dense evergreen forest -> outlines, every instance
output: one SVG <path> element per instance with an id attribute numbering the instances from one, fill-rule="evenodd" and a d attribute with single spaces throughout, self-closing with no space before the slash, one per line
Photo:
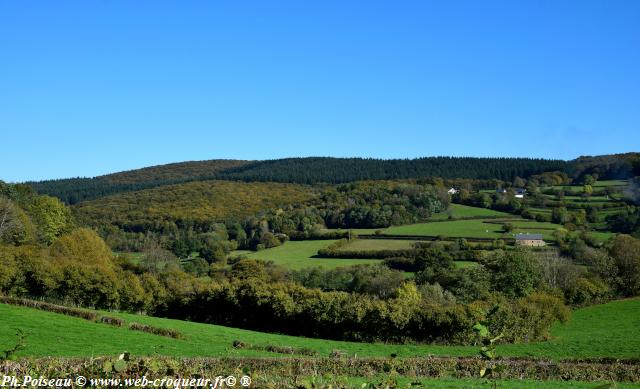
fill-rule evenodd
<path id="1" fill-rule="evenodd" d="M 337 184 L 363 180 L 409 179 L 431 177 L 481 179 L 495 179 L 511 181 L 516 177 L 526 178 L 532 175 L 547 171 L 571 172 L 571 166 L 567 161 L 523 158 L 481 158 L 433 157 L 413 159 L 395 159 L 389 160 L 353 158 L 317 158 L 294 158 L 252 162 L 232 160 L 220 160 L 178 163 L 135 170 L 92 178 L 78 178 L 42 181 L 29 183 L 38 193 L 51 195 L 59 198 L 67 204 L 73 204 L 106 196 L 113 194 L 151 188 L 171 184 L 212 179 L 306 184 L 327 183 Z"/>
<path id="2" fill-rule="evenodd" d="M 543 172 L 558 171 L 577 179 L 587 174 L 596 175 L 603 179 L 627 178 L 640 174 L 640 153 L 630 153 L 592 157 L 581 157 L 572 161 L 522 158 L 429 157 L 413 159 L 332 158 L 324 157 L 294 158 L 258 161 L 224 160 L 194 161 L 155 166 L 91 178 L 76 178 L 28 182 L 38 193 L 53 195 L 69 205 L 118 193 L 128 192 L 171 184 L 214 179 L 307 184 L 326 183 L 336 184 L 364 180 L 412 179 L 432 177 L 447 179 L 474 179 L 512 181 L 517 177 L 526 178 Z"/>
<path id="3" fill-rule="evenodd" d="M 112 194 L 129 192 L 173 184 L 213 179 L 222 171 L 249 163 L 248 161 L 232 160 L 210 160 L 206 161 L 193 161 L 154 166 L 90 178 L 74 178 L 49 180 L 37 182 L 26 182 L 39 193 L 57 197 L 67 204 L 74 204 L 84 201 L 104 197 Z"/>
<path id="4" fill-rule="evenodd" d="M 517 176 L 526 177 L 546 171 L 569 171 L 569 166 L 566 161 L 522 158 L 478 158 L 456 157 L 428 157 L 415 159 L 394 159 L 390 160 L 351 158 L 293 158 L 256 162 L 228 170 L 222 173 L 223 178 L 250 181 L 294 182 L 310 184 L 320 182 L 341 183 L 364 180 L 381 180 L 431 177 L 512 180 Z"/>

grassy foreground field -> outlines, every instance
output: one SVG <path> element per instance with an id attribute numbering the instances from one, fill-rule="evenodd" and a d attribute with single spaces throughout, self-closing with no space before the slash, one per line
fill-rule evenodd
<path id="1" fill-rule="evenodd" d="M 183 339 L 176 339 L 143 333 L 76 318 L 29 308 L 0 304 L 0 351 L 13 346 L 17 329 L 21 329 L 28 334 L 26 348 L 17 355 L 38 357 L 51 356 L 88 356 L 115 355 L 126 350 L 135 355 L 162 355 L 183 357 L 268 356 L 283 356 L 275 353 L 232 348 L 233 340 L 261 346 L 273 345 L 309 348 L 326 357 L 334 350 L 340 350 L 348 354 L 363 357 L 388 357 L 392 354 L 402 357 L 416 357 L 432 355 L 451 356 L 472 356 L 477 354 L 477 347 L 451 346 L 375 344 L 312 339 L 251 331 L 220 326 L 120 313 L 108 313 L 128 321 L 178 330 L 184 335 Z M 500 345 L 497 352 L 501 356 L 527 356 L 557 359 L 601 357 L 622 358 L 640 358 L 640 299 L 628 299 L 576 310 L 570 323 L 553 326 L 551 341 L 528 344 Z"/>
<path id="2" fill-rule="evenodd" d="M 377 259 L 339 259 L 317 258 L 316 256 L 319 249 L 325 248 L 336 241 L 334 240 L 311 240 L 307 241 L 289 241 L 280 246 L 255 252 L 246 250 L 235 250 L 231 256 L 242 255 L 252 259 L 256 259 L 270 261 L 293 270 L 298 270 L 304 268 L 313 267 L 334 268 L 342 266 L 349 266 L 359 264 L 370 264 L 382 262 Z"/>

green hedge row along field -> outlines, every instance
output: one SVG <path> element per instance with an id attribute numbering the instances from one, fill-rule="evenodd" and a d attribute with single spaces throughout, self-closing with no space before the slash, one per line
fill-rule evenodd
<path id="1" fill-rule="evenodd" d="M 487 380 L 467 378 L 463 379 L 446 378 L 432 379 L 420 379 L 403 377 L 399 377 L 397 380 L 392 377 L 385 376 L 376 379 L 352 378 L 342 380 L 356 388 L 361 388 L 363 384 L 383 384 L 390 381 L 397 382 L 398 387 L 426 388 L 435 389 L 486 389 L 490 385 Z M 593 388 L 610 388 L 606 385 L 612 385 L 610 381 L 591 382 L 549 380 L 549 381 L 513 379 L 509 380 L 504 379 L 496 381 L 498 388 L 507 389 L 545 389 L 549 388 L 560 389 Z M 616 383 L 613 387 L 621 389 L 629 389 L 638 387 L 638 383 Z M 331 380 L 327 379 L 327 385 L 332 384 Z M 337 387 L 334 383 L 332 386 Z"/>
<path id="2" fill-rule="evenodd" d="M 434 223 L 422 223 L 409 225 L 389 227 L 384 234 L 391 235 L 434 236 L 442 236 L 456 238 L 483 238 L 487 239 L 508 238 L 513 238 L 513 234 L 522 233 L 537 233 L 542 234 L 545 240 L 553 240 L 552 231 L 563 226 L 549 223 L 528 222 L 524 219 L 506 220 L 505 223 L 510 223 L 516 227 L 511 233 L 505 234 L 502 230 L 502 223 L 489 219 L 485 220 L 481 219 L 473 219 L 471 220 L 460 220 L 446 221 Z"/>
<path id="3" fill-rule="evenodd" d="M 357 235 L 374 235 L 379 232 L 384 232 L 385 228 L 364 228 L 342 229 L 334 229 L 326 228 L 321 231 L 323 231 L 327 233 L 330 233 L 340 231 L 351 231 L 352 234 Z"/>
<path id="4" fill-rule="evenodd" d="M 354 239 L 345 245 L 338 248 L 337 251 L 341 251 L 376 250 L 396 250 L 413 249 L 413 244 L 418 241 L 412 240 L 377 239 Z"/>
<path id="5" fill-rule="evenodd" d="M 338 259 L 318 258 L 317 255 L 318 250 L 325 248 L 337 240 L 310 240 L 308 241 L 289 241 L 280 246 L 268 249 L 257 251 L 237 250 L 231 253 L 231 257 L 241 255 L 253 259 L 268 261 L 272 261 L 276 264 L 294 270 L 298 270 L 303 268 L 314 267 L 332 268 L 362 264 L 372 264 L 382 262 L 378 259 Z"/>
<path id="6" fill-rule="evenodd" d="M 415 358 L 347 358 L 343 357 L 317 358 L 188 358 L 136 357 L 124 352 L 120 357 L 106 357 L 78 359 L 52 358 L 0 362 L 0 368 L 5 375 L 17 377 L 53 377 L 73 380 L 78 376 L 108 379 L 113 387 L 123 385 L 113 384 L 113 380 L 135 380 L 144 377 L 149 381 L 171 378 L 172 382 L 164 387 L 220 387 L 204 380 L 233 375 L 236 379 L 247 376 L 251 379 L 251 386 L 261 388 L 395 388 L 420 385 L 440 382 L 479 385 L 489 386 L 490 380 L 478 380 L 479 372 L 486 364 L 478 358 L 447 358 L 437 357 Z M 585 387 L 604 382 L 628 384 L 640 382 L 640 367 L 637 363 L 617 361 L 571 361 L 551 362 L 546 360 L 524 359 L 497 359 L 502 368 L 497 378 L 508 387 L 522 387 L 519 380 L 524 380 L 526 387 L 536 386 L 535 380 L 550 386 L 561 380 Z M 186 383 L 193 378 L 203 378 L 200 383 Z M 235 385 L 230 383 L 221 387 L 231 387 Z"/>
<path id="7" fill-rule="evenodd" d="M 121 328 L 31 308 L 0 304 L 0 351 L 11 348 L 15 343 L 16 330 L 20 329 L 27 334 L 26 348 L 17 355 L 38 357 L 53 356 L 81 357 L 107 355 L 116 355 L 126 350 L 135 355 L 162 355 L 180 357 L 229 357 L 282 356 L 280 354 L 233 347 L 233 342 L 238 341 L 257 346 L 275 345 L 300 349 L 304 348 L 316 351 L 318 356 L 328 356 L 337 349 L 346 355 L 364 357 L 388 357 L 392 354 L 405 358 L 433 355 L 444 356 L 474 356 L 479 351 L 477 347 L 463 346 L 363 343 L 324 340 L 263 333 L 220 326 L 122 313 L 108 312 L 109 316 L 121 318 L 126 324 Z M 640 299 L 627 299 L 576 310 L 568 324 L 557 324 L 551 329 L 552 339 L 545 342 L 526 344 L 508 344 L 498 346 L 498 355 L 502 357 L 541 357 L 553 359 L 592 358 L 616 358 L 627 359 L 640 358 Z M 131 322 L 179 331 L 182 337 L 175 339 L 127 329 Z"/>
<path id="8" fill-rule="evenodd" d="M 629 185 L 629 180 L 598 180 L 591 186 L 598 189 L 602 189 L 606 187 L 610 187 L 618 189 L 621 189 Z M 562 190 L 566 192 L 583 192 L 583 185 L 556 185 L 554 186 L 542 187 L 542 190 L 552 189 L 557 190 Z"/>
<path id="9" fill-rule="evenodd" d="M 465 218 L 480 218 L 503 217 L 508 218 L 514 216 L 508 213 L 502 212 L 489 209 L 469 206 L 460 204 L 450 204 L 449 208 L 444 212 L 438 213 L 433 215 L 429 220 L 446 220 L 450 218 L 456 219 Z"/>

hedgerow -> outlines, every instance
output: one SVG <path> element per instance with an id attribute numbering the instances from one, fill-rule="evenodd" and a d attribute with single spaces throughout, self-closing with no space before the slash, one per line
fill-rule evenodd
<path id="1" fill-rule="evenodd" d="M 129 325 L 129 329 L 137 331 L 145 332 L 161 336 L 172 337 L 170 338 L 178 339 L 182 338 L 182 333 L 178 330 L 166 328 L 162 328 L 149 325 L 132 322 Z"/>
<path id="2" fill-rule="evenodd" d="M 107 316 L 103 316 L 100 318 L 100 322 L 114 326 L 118 327 L 122 327 L 124 325 L 124 321 L 122 319 L 115 317 Z"/>
<path id="3" fill-rule="evenodd" d="M 268 345 L 255 345 L 247 343 L 237 340 L 235 340 L 232 344 L 233 347 L 237 349 L 246 349 L 258 351 L 264 351 L 283 354 L 289 354 L 294 355 L 294 354 L 310 356 L 317 356 L 318 352 L 312 349 L 308 348 L 298 348 L 290 346 L 282 346 L 270 344 Z"/>
<path id="4" fill-rule="evenodd" d="M 378 358 L 336 357 L 331 358 L 151 358 L 147 357 L 118 359 L 105 357 L 88 359 L 58 358 L 47 358 L 0 362 L 0 371 L 5 375 L 23 376 L 27 375 L 63 378 L 74 378 L 80 375 L 93 378 L 140 378 L 145 375 L 148 379 L 168 377 L 215 377 L 221 374 L 234 374 L 240 366 L 243 373 L 252 377 L 252 387 L 266 387 L 268 383 L 280 382 L 280 387 L 295 383 L 302 377 L 320 376 L 347 377 L 354 376 L 372 378 L 382 374 L 418 378 L 469 378 L 478 377 L 478 372 L 485 362 L 479 358 L 471 357 Z M 495 376 L 500 379 L 528 379 L 539 380 L 640 382 L 640 361 L 603 359 L 554 361 L 544 359 L 504 358 L 495 360 L 502 368 Z"/>
<path id="5" fill-rule="evenodd" d="M 0 303 L 12 305 L 23 306 L 70 316 L 76 317 L 91 321 L 96 321 L 98 318 L 98 314 L 94 312 L 86 310 L 53 304 L 43 301 L 12 297 L 0 295 Z"/>

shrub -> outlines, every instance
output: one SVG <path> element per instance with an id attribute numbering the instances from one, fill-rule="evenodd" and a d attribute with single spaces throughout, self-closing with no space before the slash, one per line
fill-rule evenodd
<path id="1" fill-rule="evenodd" d="M 301 377 L 346 377 L 361 376 L 370 377 L 388 374 L 392 370 L 405 377 L 458 378 L 467 378 L 476 376 L 483 363 L 478 357 L 467 357 L 381 358 L 340 358 L 346 354 L 335 349 L 330 358 L 129 358 L 125 355 L 121 358 L 95 358 L 89 359 L 47 358 L 0 362 L 0 367 L 5 375 L 26 376 L 56 376 L 81 375 L 89 377 L 104 378 L 116 377 L 137 378 L 143 373 L 150 379 L 169 377 L 191 377 L 196 370 L 203 377 L 213 377 L 224 371 L 234 371 L 240 366 L 255 379 L 251 387 L 300 387 Z M 601 381 L 612 382 L 640 382 L 640 365 L 637 360 L 618 360 L 602 359 L 559 361 L 520 358 L 501 358 L 494 361 L 504 367 L 499 374 L 499 379 L 519 379 L 577 381 L 586 382 Z M 333 387 L 352 387 L 345 382 L 339 383 L 340 378 L 332 378 Z M 329 388 L 328 383 L 314 388 Z"/>
<path id="2" fill-rule="evenodd" d="M 416 266 L 414 258 L 400 257 L 391 257 L 385 259 L 385 265 L 391 269 L 403 271 L 408 272 L 414 272 L 420 270 Z"/>
<path id="3" fill-rule="evenodd" d="M 581 277 L 576 280 L 574 284 L 569 287 L 565 294 L 566 299 L 569 304 L 577 306 L 581 306 L 599 303 L 606 301 L 610 295 L 611 291 L 608 285 L 599 279 L 592 279 L 584 277 Z"/>
<path id="4" fill-rule="evenodd" d="M 114 317 L 108 316 L 103 316 L 100 318 L 100 322 L 110 325 L 118 327 L 122 327 L 124 323 L 122 319 Z"/>
<path id="5" fill-rule="evenodd" d="M 243 342 L 239 340 L 235 340 L 232 344 L 234 348 L 241 349 L 246 349 L 258 351 L 265 351 L 275 353 L 286 354 L 295 355 L 293 354 L 312 356 L 316 356 L 318 353 L 314 350 L 307 348 L 297 348 L 289 346 L 282 346 L 274 345 L 270 344 L 265 346 L 261 345 L 253 345 Z"/>
<path id="6" fill-rule="evenodd" d="M 176 339 L 182 338 L 182 334 L 178 331 L 173 329 L 163 328 L 147 325 L 133 322 L 129 324 L 129 329 L 137 331 L 141 331 L 161 336 L 170 337 Z"/>

